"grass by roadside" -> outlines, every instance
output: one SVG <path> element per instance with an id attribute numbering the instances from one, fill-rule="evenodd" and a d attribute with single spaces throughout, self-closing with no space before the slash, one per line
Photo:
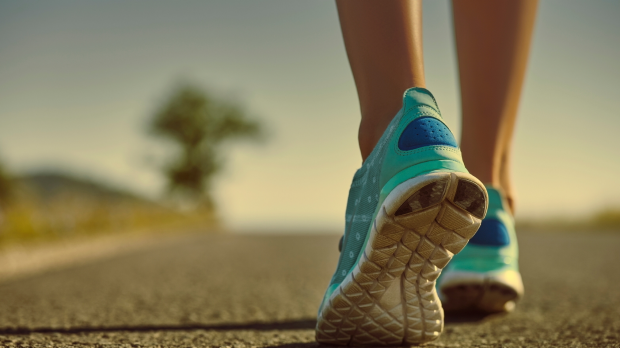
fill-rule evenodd
<path id="1" fill-rule="evenodd" d="M 518 230 L 532 230 L 536 231 L 543 230 L 549 232 L 595 232 L 620 233 L 620 208 L 610 208 L 598 212 L 586 218 L 554 217 L 546 219 L 530 220 L 525 219 L 517 220 L 516 226 Z"/>
<path id="2" fill-rule="evenodd" d="M 39 173 L 20 177 L 15 183 L 10 203 L 0 206 L 0 249 L 14 244 L 33 244 L 74 239 L 93 236 L 144 231 L 185 229 L 198 227 L 211 229 L 219 224 L 213 211 L 205 210 L 180 211 L 170 206 L 92 181 L 56 173 Z"/>

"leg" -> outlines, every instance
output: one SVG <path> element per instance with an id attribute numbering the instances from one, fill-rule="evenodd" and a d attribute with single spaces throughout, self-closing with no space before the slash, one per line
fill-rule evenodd
<path id="1" fill-rule="evenodd" d="M 401 106 L 403 91 L 411 87 L 425 87 L 422 44 L 422 0 L 393 0 L 385 2 L 369 0 L 337 0 L 337 6 L 346 49 L 358 92 L 362 117 L 359 132 L 359 141 L 362 158 L 366 159 L 380 138 L 387 126 Z"/>
<path id="2" fill-rule="evenodd" d="M 502 188 L 511 202 L 512 188 L 509 174 L 510 162 L 510 151 L 516 117 L 530 45 L 538 0 L 507 1 L 481 0 L 472 1 L 453 0 L 453 13 L 459 64 L 463 119 L 461 146 L 465 163 L 470 171 L 483 182 Z"/>
<path id="3" fill-rule="evenodd" d="M 392 346 L 418 344 L 436 339 L 443 329 L 443 312 L 435 287 L 435 282 L 452 257 L 462 250 L 481 224 L 487 210 L 488 195 L 483 183 L 467 172 L 458 155 L 457 143 L 448 127 L 443 123 L 433 96 L 424 86 L 421 34 L 421 1 L 337 0 L 346 46 L 360 100 L 362 116 L 359 137 L 364 162 L 353 178 L 346 210 L 345 232 L 340 245 L 341 252 L 336 270 L 327 289 L 318 313 L 316 339 L 322 344 Z M 381 137 L 383 150 L 372 152 Z"/>
<path id="4" fill-rule="evenodd" d="M 488 312 L 511 311 L 523 295 L 524 289 L 518 267 L 518 246 L 510 205 L 511 200 L 510 163 L 510 151 L 514 126 L 532 32 L 537 2 L 533 0 L 507 1 L 481 0 L 453 0 L 454 19 L 459 62 L 463 117 L 463 133 L 461 145 L 464 159 L 471 173 L 487 184 L 488 202 L 488 211 L 477 232 L 460 254 L 456 255 L 445 269 L 438 281 L 438 287 L 443 297 L 445 310 L 474 310 Z"/>

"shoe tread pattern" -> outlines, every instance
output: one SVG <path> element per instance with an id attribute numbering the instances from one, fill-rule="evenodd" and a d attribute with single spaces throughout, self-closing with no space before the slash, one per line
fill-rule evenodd
<path id="1" fill-rule="evenodd" d="M 435 281 L 453 256 L 461 250 L 475 233 L 481 222 L 479 206 L 473 203 L 475 216 L 460 205 L 454 203 L 455 195 L 471 207 L 472 199 L 468 194 L 457 196 L 459 184 L 465 180 L 479 188 L 480 192 L 466 188 L 479 199 L 486 199 L 486 192 L 481 184 L 477 185 L 470 181 L 467 174 L 447 173 L 440 180 L 434 179 L 412 195 L 390 216 L 383 205 L 375 219 L 366 249 L 357 265 L 334 292 L 318 318 L 316 336 L 318 343 L 337 345 L 378 345 L 393 346 L 422 343 L 436 339 L 443 329 L 443 309 L 435 291 Z M 400 302 L 388 307 L 382 299 L 388 289 L 395 281 L 400 283 Z M 483 201 L 482 218 L 486 209 L 487 202 Z M 426 194 L 420 195 L 423 190 Z"/>
<path id="2" fill-rule="evenodd" d="M 490 313 L 509 312 L 513 310 L 519 298 L 517 290 L 506 284 L 493 283 L 485 280 L 484 282 L 465 282 L 443 288 L 442 291 L 445 297 L 445 307 L 447 311 L 454 312 L 471 312 Z"/>

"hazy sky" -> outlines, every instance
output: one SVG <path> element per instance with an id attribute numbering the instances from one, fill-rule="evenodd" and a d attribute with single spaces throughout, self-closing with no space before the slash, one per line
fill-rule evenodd
<path id="1" fill-rule="evenodd" d="M 160 194 L 163 183 L 149 159 L 162 153 L 162 145 L 148 139 L 143 125 L 176 82 L 187 80 L 240 99 L 251 112 L 261 117 L 269 127 L 270 141 L 263 145 L 243 144 L 231 149 L 227 168 L 217 182 L 217 196 L 223 215 L 234 228 L 342 229 L 344 209 L 351 178 L 361 163 L 356 140 L 360 112 L 333 1 L 230 1 L 99 0 L 0 1 L 0 157 L 14 172 L 54 167 L 97 178 L 152 196 Z M 518 214 L 523 217 L 541 217 L 549 214 L 579 216 L 608 205 L 620 205 L 620 86 L 620 1 L 542 1 L 540 8 L 516 133 L 514 175 L 518 193 Z M 460 129 L 458 83 L 449 2 L 436 0 L 424 2 L 424 31 L 427 84 L 436 97 L 449 126 L 458 134 Z"/>

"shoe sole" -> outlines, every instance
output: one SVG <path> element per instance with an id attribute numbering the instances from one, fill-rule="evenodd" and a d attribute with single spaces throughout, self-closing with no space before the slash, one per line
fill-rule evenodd
<path id="1" fill-rule="evenodd" d="M 520 274 L 515 271 L 507 271 L 496 274 L 486 274 L 470 272 L 462 272 L 456 271 L 445 275 L 439 290 L 442 295 L 443 306 L 446 311 L 455 312 L 480 312 L 487 313 L 510 312 L 515 308 L 517 302 L 523 295 L 523 286 Z"/>
<path id="2" fill-rule="evenodd" d="M 397 345 L 418 344 L 436 339 L 443 330 L 443 310 L 435 289 L 435 281 L 453 256 L 462 250 L 478 229 L 486 213 L 488 202 L 487 192 L 481 182 L 469 174 L 456 172 L 426 174 L 407 180 L 398 186 L 387 196 L 375 218 L 365 250 L 355 267 L 332 294 L 320 314 L 317 323 L 316 338 L 319 343 L 341 345 Z"/>

